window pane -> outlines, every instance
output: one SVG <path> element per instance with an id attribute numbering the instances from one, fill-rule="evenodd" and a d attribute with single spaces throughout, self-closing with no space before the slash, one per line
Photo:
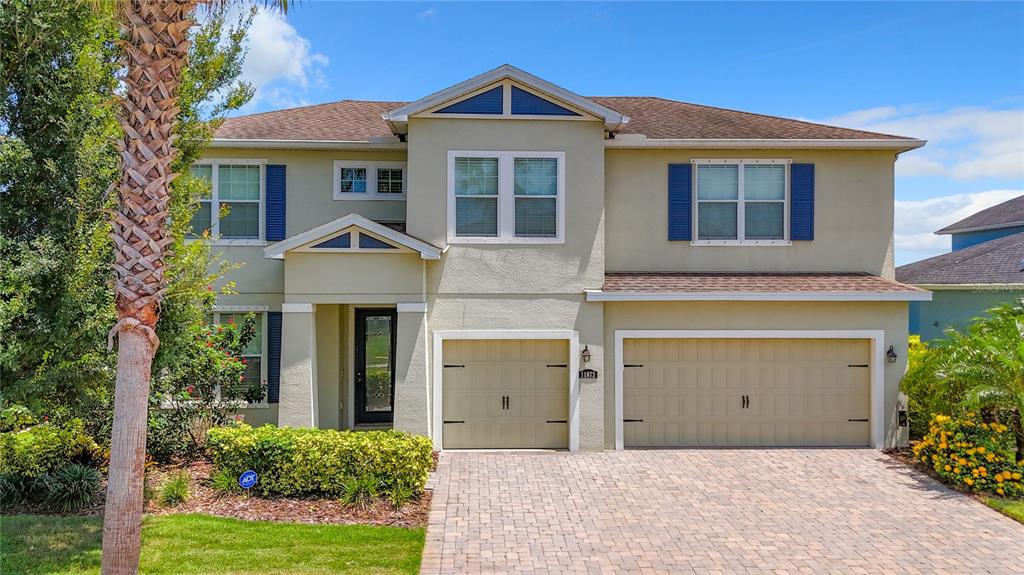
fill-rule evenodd
<path id="1" fill-rule="evenodd" d="M 784 202 L 745 202 L 745 238 L 750 239 L 784 239 Z"/>
<path id="2" fill-rule="evenodd" d="M 200 201 L 197 210 L 193 215 L 191 222 L 191 231 L 190 236 L 195 237 L 202 237 L 204 232 L 211 230 L 211 203 L 207 201 Z"/>
<path id="3" fill-rule="evenodd" d="M 498 195 L 498 158 L 477 158 L 454 158 L 454 186 L 456 195 Z"/>
<path id="4" fill-rule="evenodd" d="M 556 198 L 515 198 L 515 235 L 519 237 L 555 237 L 557 229 L 556 216 Z"/>
<path id="5" fill-rule="evenodd" d="M 737 239 L 737 204 L 733 202 L 724 202 L 718 203 L 700 202 L 698 208 L 698 239 L 703 240 L 726 239 Z"/>
<path id="6" fill-rule="evenodd" d="M 366 168 L 340 168 L 340 182 L 339 191 L 342 193 L 366 193 Z"/>
<path id="7" fill-rule="evenodd" d="M 482 236 L 493 237 L 497 236 L 497 198 L 456 197 L 456 235 L 464 237 Z"/>
<path id="8" fill-rule="evenodd" d="M 259 238 L 259 204 L 255 202 L 221 202 L 222 209 L 227 210 L 227 215 L 221 215 L 219 231 L 221 238 Z"/>
<path id="9" fill-rule="evenodd" d="M 261 166 L 229 165 L 219 165 L 218 170 L 218 191 L 220 200 L 260 200 L 260 172 Z"/>
<path id="10" fill-rule="evenodd" d="M 515 195 L 532 195 L 553 196 L 557 195 L 557 158 L 515 158 L 514 167 Z"/>
<path id="11" fill-rule="evenodd" d="M 377 193 L 382 194 L 399 194 L 403 193 L 403 173 L 402 169 L 393 169 L 379 168 L 377 171 Z"/>
<path id="12" fill-rule="evenodd" d="M 194 165 L 189 169 L 192 176 L 205 180 L 208 184 L 212 182 L 212 171 L 213 165 Z"/>
<path id="13" fill-rule="evenodd" d="M 786 167 L 782 165 L 744 165 L 744 199 L 749 200 L 785 200 L 785 173 Z"/>
<path id="14" fill-rule="evenodd" d="M 255 334 L 243 351 L 244 354 L 260 355 L 262 352 L 262 324 L 261 313 L 254 313 L 254 321 Z M 242 326 L 247 313 L 243 312 L 239 313 L 220 313 L 220 323 L 224 325 L 232 324 L 239 328 Z"/>
<path id="15" fill-rule="evenodd" d="M 698 165 L 697 188 L 698 186 L 697 197 L 701 200 L 731 200 L 738 199 L 738 165 Z"/>

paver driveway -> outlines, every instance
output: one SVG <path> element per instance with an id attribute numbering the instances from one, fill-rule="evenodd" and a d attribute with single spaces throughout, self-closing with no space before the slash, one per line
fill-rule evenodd
<path id="1" fill-rule="evenodd" d="M 997 573 L 1001 575 L 1024 572 L 1024 526 L 907 468 L 875 450 L 771 449 L 767 450 L 642 450 L 596 453 L 498 453 L 444 452 L 431 482 L 434 492 L 423 565 L 423 573 L 578 572 L 700 573 Z"/>

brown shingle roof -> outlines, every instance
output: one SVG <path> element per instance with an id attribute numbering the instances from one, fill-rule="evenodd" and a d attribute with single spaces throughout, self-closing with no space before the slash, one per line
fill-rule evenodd
<path id="1" fill-rule="evenodd" d="M 652 139 L 903 139 L 902 137 L 811 123 L 803 121 L 699 105 L 651 97 L 593 97 L 594 101 L 632 118 L 620 131 L 626 134 L 643 134 Z M 381 117 L 382 112 L 402 106 L 405 102 L 388 102 L 344 100 L 338 102 L 274 111 L 227 119 L 214 136 L 219 139 L 356 141 L 392 136 L 392 132 Z"/>
<path id="2" fill-rule="evenodd" d="M 902 282 L 920 284 L 954 285 L 971 284 L 1024 284 L 1024 232 L 1021 232 L 902 266 L 896 268 L 896 278 Z"/>
<path id="3" fill-rule="evenodd" d="M 606 272 L 603 292 L 638 293 L 703 293 L 726 292 L 765 293 L 892 293 L 925 292 L 919 288 L 865 273 L 686 273 L 664 272 Z"/>
<path id="4" fill-rule="evenodd" d="M 946 234 L 964 230 L 1010 227 L 1018 225 L 1024 225 L 1024 195 L 1018 197 L 981 211 L 937 231 L 936 234 Z"/>

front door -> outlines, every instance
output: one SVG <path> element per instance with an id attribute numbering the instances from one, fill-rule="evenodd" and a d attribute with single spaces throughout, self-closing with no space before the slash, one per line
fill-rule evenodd
<path id="1" fill-rule="evenodd" d="M 355 424 L 393 423 L 395 350 L 397 313 L 395 309 L 356 309 L 355 321 Z"/>

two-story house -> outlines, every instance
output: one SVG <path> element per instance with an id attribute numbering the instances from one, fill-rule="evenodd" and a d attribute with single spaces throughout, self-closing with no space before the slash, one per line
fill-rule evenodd
<path id="1" fill-rule="evenodd" d="M 239 293 L 220 299 L 216 317 L 248 311 L 261 313 L 261 335 L 251 351 L 250 375 L 268 380 L 269 401 L 244 411 L 249 422 L 348 429 L 390 427 L 431 436 L 437 448 L 558 448 L 595 450 L 650 446 L 884 446 L 900 442 L 898 384 L 905 367 L 908 302 L 929 299 L 929 292 L 893 280 L 894 163 L 901 152 L 922 146 L 924 141 L 648 97 L 585 97 L 506 65 L 410 103 L 346 101 L 232 118 L 218 130 L 212 147 L 194 172 L 210 179 L 214 192 L 196 219 L 196 229 L 209 229 L 226 258 L 246 264 L 229 276 Z"/>

